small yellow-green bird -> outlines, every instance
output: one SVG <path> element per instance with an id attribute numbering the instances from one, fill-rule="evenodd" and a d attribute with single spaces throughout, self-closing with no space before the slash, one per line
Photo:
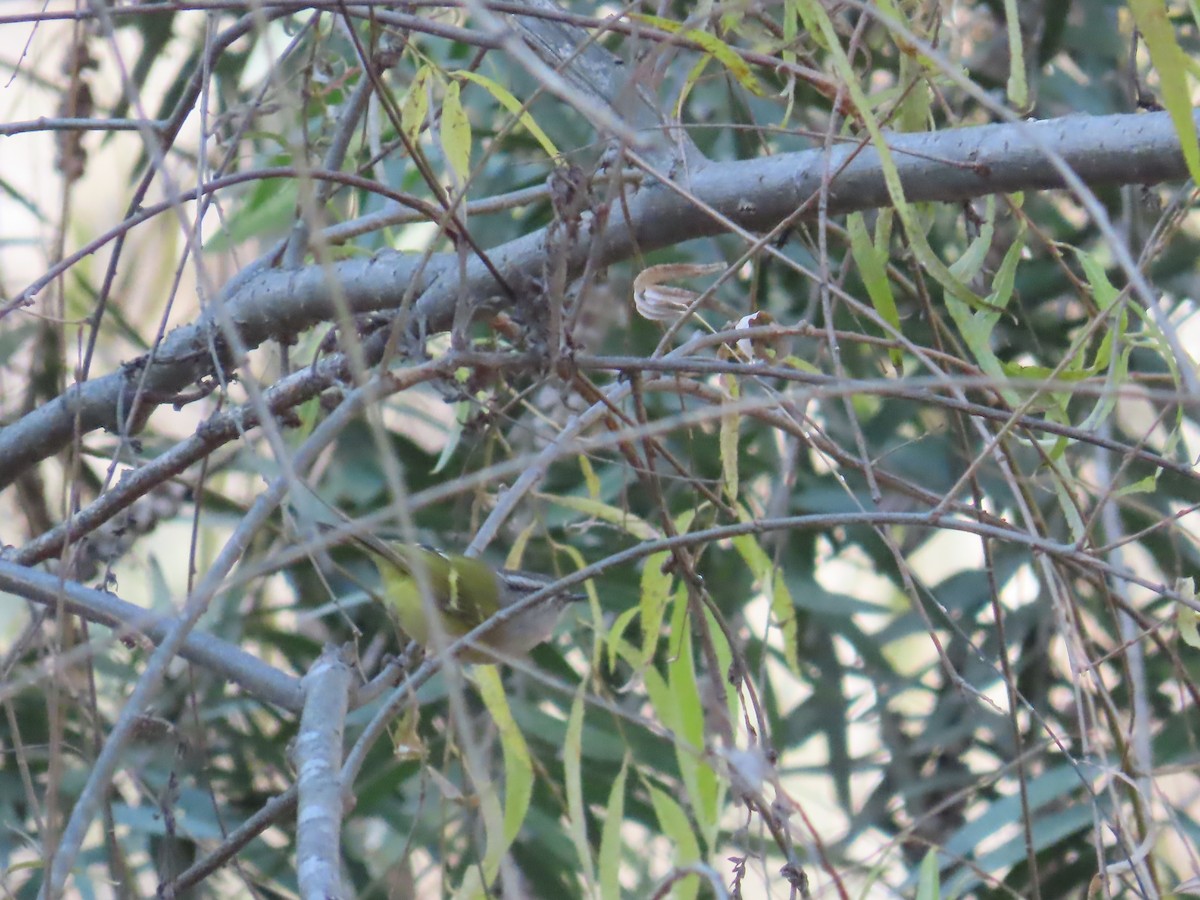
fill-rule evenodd
<path id="1" fill-rule="evenodd" d="M 431 603 L 438 614 L 446 643 L 452 642 L 498 613 L 557 580 L 551 576 L 493 567 L 483 561 L 422 546 L 382 541 L 372 536 L 360 536 L 355 539 L 371 553 L 381 577 L 386 600 L 393 610 L 404 633 L 429 650 L 435 635 L 427 612 Z M 496 662 L 498 658 L 521 658 L 550 637 L 565 604 L 587 598 L 585 594 L 563 591 L 483 633 L 475 644 L 458 652 L 464 662 Z M 428 602 L 421 591 L 425 582 L 431 595 Z"/>

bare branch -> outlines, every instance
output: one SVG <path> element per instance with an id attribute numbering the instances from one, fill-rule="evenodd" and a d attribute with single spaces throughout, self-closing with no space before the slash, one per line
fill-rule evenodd
<path id="1" fill-rule="evenodd" d="M 1088 185 L 1153 184 L 1187 175 L 1171 119 L 1166 112 L 1135 115 L 1085 116 L 1016 125 L 991 125 L 927 134 L 899 134 L 889 141 L 909 201 L 958 201 L 995 193 L 1063 187 L 1063 181 L 1026 130 L 1035 130 Z M 150 365 L 142 405 L 147 412 L 193 383 L 216 373 L 209 352 L 212 321 L 207 318 L 169 333 L 152 360 L 146 356 L 111 374 L 75 387 L 0 431 L 0 488 L 7 486 L 20 470 L 59 451 L 74 438 L 77 419 L 82 434 L 100 428 L 117 430 L 136 393 L 141 367 Z M 383 254 L 371 260 L 354 260 L 290 271 L 260 271 L 229 285 L 222 300 L 248 349 L 272 338 L 289 337 L 337 316 L 336 295 L 355 313 L 396 309 L 420 266 L 420 259 L 402 254 Z M 710 164 L 690 175 L 688 193 L 748 231 L 768 231 L 816 196 L 823 168 L 822 151 L 807 151 L 753 160 Z M 661 184 L 645 184 L 629 200 L 630 220 L 608 216 L 599 233 L 591 234 L 595 219 L 586 219 L 582 239 L 567 250 L 569 275 L 578 276 L 595 241 L 602 265 L 631 258 L 636 243 L 643 252 L 722 232 L 721 223 L 698 214 L 693 202 Z M 438 256 L 426 268 L 408 327 L 412 335 L 449 329 L 461 293 L 481 301 L 503 294 L 502 288 L 479 259 L 468 261 L 465 285 L 460 285 L 453 258 Z M 838 172 L 830 189 L 830 215 L 883 207 L 890 201 L 876 151 L 856 144 L 835 148 L 829 169 Z M 489 254 L 498 271 L 519 295 L 536 296 L 545 253 L 545 229 L 506 243 Z"/>
<path id="2" fill-rule="evenodd" d="M 119 638 L 143 636 L 157 644 L 161 643 L 175 624 L 174 620 L 122 600 L 115 595 L 61 579 L 54 575 L 0 560 L 0 589 L 54 609 L 61 596 L 67 611 L 93 622 L 112 628 Z M 193 631 L 181 642 L 180 655 L 211 673 L 238 685 L 253 696 L 291 711 L 299 711 L 301 698 L 299 680 L 268 665 L 239 647 L 200 631 Z M 7 694 L 20 686 L 13 684 L 0 693 Z"/>

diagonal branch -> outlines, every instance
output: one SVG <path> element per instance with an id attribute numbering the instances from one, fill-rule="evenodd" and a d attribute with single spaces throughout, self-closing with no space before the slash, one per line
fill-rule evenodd
<path id="1" fill-rule="evenodd" d="M 156 644 L 161 642 L 175 624 L 175 620 L 122 600 L 113 594 L 89 588 L 48 573 L 0 560 L 0 589 L 54 609 L 60 598 L 68 612 L 116 630 L 121 636 L 144 635 Z M 298 711 L 302 700 L 300 680 L 272 667 L 235 645 L 200 631 L 193 631 L 182 641 L 180 656 L 241 687 L 253 696 L 291 711 Z"/>
<path id="2" fill-rule="evenodd" d="M 1041 147 L 1050 147 L 1089 186 L 1157 183 L 1187 176 L 1177 137 L 1167 112 L 1093 117 L 1079 116 L 1032 123 L 990 125 L 925 134 L 896 134 L 889 141 L 908 201 L 960 201 L 995 193 L 1064 187 L 1062 176 L 1048 163 Z M 628 197 L 629 216 L 585 217 L 580 240 L 566 249 L 568 276 L 577 277 L 591 253 L 602 266 L 631 258 L 638 247 L 643 252 L 722 232 L 726 226 L 696 209 L 697 200 L 745 230 L 768 231 L 817 195 L 824 166 L 823 151 L 813 150 L 743 161 L 710 163 L 692 169 L 685 185 L 687 197 L 659 182 L 645 183 Z M 117 431 L 136 394 L 142 368 L 149 367 L 141 406 L 146 414 L 197 381 L 215 375 L 209 341 L 224 344 L 211 319 L 205 318 L 172 331 L 153 355 L 140 358 L 118 371 L 75 387 L 0 431 L 0 488 L 7 487 L 22 469 L 61 450 L 79 434 L 103 428 Z M 356 313 L 396 309 L 420 268 L 420 257 L 388 252 L 370 260 L 352 260 L 288 271 L 264 270 L 233 280 L 221 297 L 247 349 L 274 338 L 286 339 L 337 316 L 337 295 Z M 420 275 L 408 328 L 413 335 L 449 329 L 460 296 L 482 302 L 504 294 L 501 286 L 479 259 L 468 261 L 463 282 L 453 256 L 436 256 Z M 834 149 L 827 170 L 837 172 L 829 190 L 829 215 L 884 207 L 890 201 L 876 150 L 849 142 Z M 503 244 L 489 255 L 497 270 L 519 296 L 538 298 L 547 245 L 546 228 Z"/>

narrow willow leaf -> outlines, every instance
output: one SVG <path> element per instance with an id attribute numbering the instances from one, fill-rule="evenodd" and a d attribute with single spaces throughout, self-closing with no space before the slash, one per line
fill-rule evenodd
<path id="1" fill-rule="evenodd" d="M 652 785 L 647 785 L 651 800 L 661 831 L 674 845 L 674 865 L 679 868 L 701 860 L 700 847 L 685 811 L 670 795 Z M 689 875 L 675 885 L 672 896 L 681 900 L 691 900 L 697 896 L 699 889 L 699 877 Z"/>
<path id="2" fill-rule="evenodd" d="M 497 667 L 488 665 L 477 667 L 475 673 L 479 693 L 495 724 L 500 738 L 505 771 L 505 796 L 502 841 L 495 844 L 490 833 L 484 865 L 484 873 L 498 872 L 500 860 L 515 840 L 527 813 L 532 795 L 533 769 L 527 745 L 511 713 Z"/>
<path id="3" fill-rule="evenodd" d="M 894 39 L 900 51 L 897 87 L 900 92 L 899 106 L 894 117 L 896 127 L 905 132 L 923 132 L 930 127 L 931 117 L 932 93 L 925 75 L 925 59 L 916 47 L 896 33 Z M 883 18 L 891 18 L 912 32 L 922 32 L 920 22 L 905 14 L 905 10 L 891 0 L 877 0 L 876 4 Z M 919 16 L 919 10 L 913 9 Z"/>
<path id="4" fill-rule="evenodd" d="M 717 813 L 713 806 L 716 796 L 715 776 L 711 768 L 702 761 L 700 752 L 705 745 L 705 718 L 693 656 L 690 630 L 687 626 L 686 606 L 688 602 L 685 589 L 676 594 L 678 628 L 673 628 L 672 633 L 679 641 L 668 663 L 668 678 L 669 700 L 675 713 L 675 748 L 678 766 L 693 813 L 701 830 L 708 831 Z"/>
<path id="5" fill-rule="evenodd" d="M 784 0 L 784 8 L 782 14 L 783 40 L 780 56 L 786 63 L 795 64 L 798 58 L 794 49 L 788 49 L 795 47 L 799 33 L 799 17 L 795 0 Z M 789 72 L 780 95 L 787 98 L 785 109 L 778 126 L 785 129 L 791 120 L 796 97 L 796 77 L 793 72 Z"/>
<path id="6" fill-rule="evenodd" d="M 466 181 L 470 174 L 470 161 L 472 134 L 470 122 L 461 100 L 459 82 L 453 81 L 448 85 L 443 103 L 440 134 L 443 150 L 454 173 L 460 181 Z"/>
<path id="7" fill-rule="evenodd" d="M 1112 492 L 1112 497 L 1118 498 L 1130 495 L 1145 493 L 1151 493 L 1156 490 L 1158 478 L 1162 471 L 1161 469 L 1155 469 L 1154 473 L 1132 483 L 1123 486 Z"/>
<path id="8" fill-rule="evenodd" d="M 991 336 L 1003 309 L 1011 299 L 1015 284 L 1015 274 L 1024 246 L 1025 230 L 1023 226 L 1018 231 L 993 279 L 993 291 L 987 308 L 972 312 L 960 298 L 949 294 L 945 297 L 946 305 L 962 336 L 982 370 L 996 381 L 996 388 L 1011 406 L 1021 406 L 1020 399 L 1014 391 L 1003 386 L 1007 380 L 1004 366 L 991 348 Z"/>
<path id="9" fill-rule="evenodd" d="M 663 677 L 656 668 L 649 668 L 644 674 L 644 682 L 646 693 L 659 721 L 663 727 L 673 734 L 677 733 L 677 713 L 667 681 Z"/>
<path id="10" fill-rule="evenodd" d="M 674 113 L 676 119 L 681 119 L 683 115 L 683 108 L 692 89 L 703 73 L 712 57 L 706 54 L 699 58 L 689 71 L 675 104 Z"/>
<path id="11" fill-rule="evenodd" d="M 808 38 L 813 41 L 816 47 L 823 50 L 829 49 L 821 23 L 821 19 L 824 15 L 824 9 L 819 6 L 818 0 L 796 0 L 795 9 L 803 24 L 802 29 Z"/>
<path id="12" fill-rule="evenodd" d="M 729 45 L 712 34 L 696 29 L 685 28 L 678 22 L 653 15 L 633 13 L 630 17 L 670 33 L 677 34 L 684 38 L 697 44 L 725 67 L 742 86 L 757 96 L 764 96 L 765 92 L 747 63 Z"/>
<path id="13" fill-rule="evenodd" d="M 986 198 L 983 216 L 978 235 L 968 246 L 965 252 L 949 267 L 954 276 L 963 281 L 970 281 L 978 276 L 984 265 L 995 239 L 996 199 L 994 195 L 990 195 Z"/>
<path id="14" fill-rule="evenodd" d="M 1190 89 L 1187 81 L 1188 59 L 1178 42 L 1173 28 L 1167 16 L 1167 8 L 1163 0 L 1129 0 L 1129 8 L 1144 39 L 1152 61 L 1159 74 L 1162 101 L 1170 115 L 1180 141 L 1181 149 L 1192 180 L 1200 182 L 1200 144 L 1198 144 Z"/>
<path id="15" fill-rule="evenodd" d="M 624 633 L 635 618 L 641 614 L 641 609 L 637 607 L 630 607 L 616 617 L 614 622 L 605 635 L 605 642 L 608 649 L 608 666 L 610 671 L 615 671 L 618 655 L 636 668 L 641 666 L 643 653 L 624 639 Z"/>
<path id="16" fill-rule="evenodd" d="M 836 72 L 849 94 L 854 107 L 870 136 L 872 146 L 877 153 L 886 188 L 897 216 L 901 219 L 912 251 L 918 262 L 942 287 L 948 295 L 977 310 L 987 309 L 1000 312 L 994 305 L 980 297 L 953 274 L 928 243 L 926 227 L 920 221 L 915 207 L 907 201 L 891 149 L 851 63 L 841 45 L 836 28 L 823 7 L 815 3 L 808 3 L 801 9 L 805 19 L 815 23 L 829 48 L 830 58 Z"/>
<path id="17" fill-rule="evenodd" d="M 643 639 L 642 657 L 639 663 L 639 669 L 648 664 L 656 652 L 663 622 L 672 591 L 673 576 L 663 571 L 664 566 L 671 556 L 667 551 L 650 555 L 645 561 L 641 577 L 639 606 Z"/>
<path id="18" fill-rule="evenodd" d="M 622 843 L 621 833 L 624 822 L 625 791 L 629 767 L 629 758 L 627 755 L 609 793 L 604 824 L 602 830 L 599 855 L 600 881 L 600 893 L 602 900 L 620 900 L 621 894 L 619 878 Z"/>
<path id="19" fill-rule="evenodd" d="M 726 404 L 721 414 L 720 424 L 719 447 L 723 476 L 723 485 L 726 495 L 731 502 L 737 503 L 739 487 L 739 441 L 741 417 L 736 410 L 736 403 L 740 394 L 739 383 L 736 376 L 728 375 L 722 378 L 728 392 L 730 404 Z"/>
<path id="20" fill-rule="evenodd" d="M 506 555 L 504 568 L 517 570 L 521 569 L 525 551 L 531 538 L 543 527 L 537 520 L 531 520 L 517 535 L 513 540 Z"/>
<path id="21" fill-rule="evenodd" d="M 716 667 L 719 672 L 729 673 L 733 664 L 733 652 L 725 633 L 716 620 L 711 610 L 705 607 L 704 613 L 707 625 L 710 631 L 713 648 L 716 656 Z M 726 707 L 730 722 L 737 722 L 739 717 L 740 705 L 737 692 L 728 682 L 724 682 L 725 690 Z"/>
<path id="22" fill-rule="evenodd" d="M 1109 279 L 1100 261 L 1091 253 L 1077 248 L 1075 252 L 1101 314 L 1109 316 L 1109 323 L 1092 366 L 1079 368 L 1081 376 L 1090 376 L 1104 370 L 1106 390 L 1100 393 L 1092 410 L 1078 427 L 1090 430 L 1108 418 L 1115 407 L 1120 388 L 1129 382 L 1129 358 L 1138 343 L 1129 332 L 1130 320 L 1130 307 L 1115 308 L 1122 295 Z M 1164 340 L 1159 349 L 1159 354 L 1166 353 L 1164 360 L 1171 371 L 1175 373 L 1175 361 Z M 1158 329 L 1151 319 L 1143 318 L 1153 334 L 1159 335 Z M 1120 489 L 1141 492 L 1133 485 Z M 1156 480 L 1162 470 L 1156 469 L 1152 477 Z M 1133 306 L 1134 311 L 1142 315 L 1141 307 Z M 1178 429 L 1172 429 L 1172 438 L 1178 433 Z M 1169 440 L 1169 447 L 1173 447 L 1175 441 Z"/>
<path id="23" fill-rule="evenodd" d="M 483 822 L 485 846 L 485 854 L 481 864 L 470 869 L 455 893 L 456 900 L 472 900 L 485 895 L 483 880 L 490 886 L 499 874 L 500 863 L 507 849 L 504 837 L 504 817 L 495 785 L 484 772 L 478 772 L 467 762 L 469 776 L 474 787 L 479 807 L 479 815 Z M 428 767 L 427 774 L 431 774 L 435 771 Z"/>
<path id="24" fill-rule="evenodd" d="M 901 324 L 897 306 L 886 271 L 886 248 L 879 248 L 872 241 L 867 231 L 864 216 L 860 213 L 852 213 L 846 221 L 851 240 L 851 252 L 870 299 L 878 315 L 895 329 L 896 333 L 901 333 Z M 903 358 L 900 348 L 890 348 L 889 355 L 898 375 L 902 372 Z"/>
<path id="25" fill-rule="evenodd" d="M 426 119 L 429 107 L 429 84 L 431 76 L 431 68 L 425 64 L 417 71 L 401 106 L 401 129 L 410 142 L 416 143 Z"/>
<path id="26" fill-rule="evenodd" d="M 771 601 L 772 616 L 783 637 L 784 655 L 790 669 L 799 676 L 802 674 L 798 657 L 798 627 L 794 600 L 784 578 L 779 576 L 770 557 L 752 534 L 734 537 L 733 544 L 752 575 Z M 749 520 L 752 516 L 748 510 L 739 507 L 739 520 Z"/>
<path id="27" fill-rule="evenodd" d="M 1097 306 L 1102 311 L 1107 311 L 1119 298 L 1119 293 L 1108 278 L 1103 266 L 1095 256 L 1091 253 L 1079 248 L 1074 248 L 1076 257 L 1080 264 L 1087 279 Z"/>
<path id="28" fill-rule="evenodd" d="M 662 536 L 660 531 L 652 525 L 630 512 L 595 499 L 573 496 L 539 495 L 540 498 L 590 517 L 609 523 L 622 530 L 637 540 L 655 540 Z"/>
<path id="29" fill-rule="evenodd" d="M 502 105 L 517 118 L 520 123 L 534 138 L 550 158 L 555 159 L 561 155 L 559 149 L 517 98 L 503 86 L 480 73 L 466 70 L 459 70 L 452 73 L 452 77 L 470 80 L 487 90 Z"/>
<path id="30" fill-rule="evenodd" d="M 601 488 L 600 481 L 591 462 L 586 456 L 581 454 L 577 458 L 589 498 L 594 501 L 599 499 Z"/>
<path id="31" fill-rule="evenodd" d="M 1010 105 L 1016 110 L 1026 110 L 1029 105 L 1029 98 L 1024 45 L 1020 19 L 1016 0 L 1005 0 L 1005 11 L 1010 61 L 1010 71 L 1006 88 Z"/>
<path id="32" fill-rule="evenodd" d="M 442 472 L 452 459 L 461 441 L 464 424 L 472 414 L 474 406 L 471 401 L 459 401 L 454 404 L 454 421 L 447 434 L 447 438 L 431 473 L 438 474 Z"/>
<path id="33" fill-rule="evenodd" d="M 920 867 L 918 889 L 916 895 L 916 900 L 937 900 L 941 896 L 940 889 L 940 880 L 936 849 L 930 849 L 925 856 Z"/>
<path id="34" fill-rule="evenodd" d="M 1179 604 L 1177 614 L 1177 626 L 1182 640 L 1190 647 L 1200 649 L 1200 635 L 1196 626 L 1200 616 L 1191 606 Z M 1190 600 L 1195 600 L 1194 578 L 1180 578 L 1175 580 L 1174 589 L 1176 593 Z"/>
<path id="35" fill-rule="evenodd" d="M 696 671 L 691 629 L 687 627 L 687 616 L 679 615 L 681 630 L 679 648 L 668 663 L 669 688 L 676 708 L 679 740 L 675 744 L 678 765 L 687 791 L 691 809 L 704 844 L 712 847 L 720 834 L 721 803 L 724 795 L 722 780 L 709 762 L 704 751 L 708 744 L 708 735 L 717 729 L 706 722 L 706 708 L 701 695 L 700 678 Z M 686 592 L 681 589 L 676 597 L 680 609 L 687 610 Z M 730 693 L 723 678 L 716 679 L 725 691 L 727 702 Z M 716 624 L 709 618 L 705 622 L 711 629 Z"/>
<path id="36" fill-rule="evenodd" d="M 587 833 L 587 815 L 583 797 L 582 776 L 582 736 L 588 681 L 584 678 L 576 690 L 568 720 L 563 749 L 564 774 L 570 835 L 580 861 L 584 881 L 594 890 L 596 886 L 596 870 Z"/>

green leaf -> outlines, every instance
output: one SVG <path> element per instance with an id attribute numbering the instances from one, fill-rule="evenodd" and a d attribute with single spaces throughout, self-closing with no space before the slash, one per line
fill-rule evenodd
<path id="1" fill-rule="evenodd" d="M 497 666 L 486 665 L 475 668 L 475 676 L 480 695 L 497 728 L 501 744 L 505 776 L 505 791 L 503 839 L 500 843 L 493 841 L 494 835 L 489 834 L 487 852 L 483 868 L 486 873 L 498 872 L 500 860 L 515 840 L 528 811 L 532 794 L 533 770 L 528 748 L 521 732 L 512 716 Z"/>
<path id="2" fill-rule="evenodd" d="M 757 78 L 753 74 L 748 64 L 726 43 L 710 33 L 696 29 L 684 28 L 682 24 L 665 18 L 646 14 L 633 13 L 629 17 L 673 34 L 678 34 L 682 37 L 697 44 L 725 67 L 741 85 L 757 96 L 764 96 L 765 92 Z"/>
<path id="3" fill-rule="evenodd" d="M 997 388 L 1011 406 L 1020 406 L 1020 400 L 1014 391 L 1003 386 L 1007 380 L 1004 367 L 991 348 L 991 336 L 1001 313 L 1012 297 L 1015 283 L 1015 272 L 1025 245 L 1025 227 L 1021 226 L 993 279 L 993 291 L 985 308 L 972 312 L 961 298 L 953 294 L 947 294 L 945 298 L 947 308 L 959 329 L 962 336 L 983 371 L 995 379 Z"/>
<path id="4" fill-rule="evenodd" d="M 465 70 L 459 70 L 451 73 L 451 77 L 470 80 L 489 91 L 495 99 L 505 107 L 537 141 L 547 155 L 553 159 L 561 155 L 558 148 L 516 97 L 500 84 L 477 72 Z"/>
<path id="5" fill-rule="evenodd" d="M 1181 639 L 1189 646 L 1195 649 L 1200 649 L 1200 634 L 1197 629 L 1197 622 L 1200 617 L 1196 610 L 1186 606 L 1181 606 L 1178 611 L 1178 628 Z"/>
<path id="6" fill-rule="evenodd" d="M 901 324 L 898 310 L 886 271 L 886 248 L 877 247 L 871 240 L 866 228 L 864 216 L 860 213 L 853 213 L 848 218 L 847 225 L 851 241 L 851 252 L 871 301 L 878 315 L 895 329 L 896 333 L 901 333 Z M 889 355 L 898 374 L 902 372 L 903 358 L 900 348 L 890 348 Z"/>
<path id="7" fill-rule="evenodd" d="M 647 786 L 661 831 L 675 846 L 674 863 L 678 868 L 701 860 L 699 844 L 684 809 L 667 793 L 649 784 Z M 688 900 L 697 896 L 699 888 L 699 877 L 690 875 L 675 884 L 671 895 L 679 900 Z"/>
<path id="8" fill-rule="evenodd" d="M 1020 18 L 1016 0 L 1005 0 L 1005 12 L 1010 62 L 1009 67 L 1009 76 L 1006 88 L 1010 104 L 1017 110 L 1026 110 L 1029 105 L 1029 97 L 1024 46 Z"/>
<path id="9" fill-rule="evenodd" d="M 830 59 L 836 73 L 846 88 L 854 107 L 870 136 L 872 145 L 878 156 L 884 182 L 896 214 L 904 225 L 910 247 L 919 264 L 940 284 L 947 293 L 973 309 L 1000 312 L 995 306 L 984 300 L 953 274 L 928 243 L 927 228 L 921 221 L 914 207 L 907 201 L 898 171 L 885 135 L 863 89 L 859 78 L 841 45 L 837 30 L 821 4 L 807 3 L 803 10 L 804 18 L 816 25 L 829 48 Z"/>
<path id="10" fill-rule="evenodd" d="M 960 280 L 967 281 L 973 279 L 980 273 L 994 242 L 995 232 L 996 200 L 994 194 L 986 197 L 983 221 L 979 229 L 979 233 L 966 250 L 950 267 L 951 272 Z"/>
<path id="11" fill-rule="evenodd" d="M 630 607 L 617 616 L 613 624 L 605 636 L 605 640 L 608 650 L 608 669 L 615 672 L 618 655 L 636 668 L 641 667 L 644 653 L 638 651 L 624 639 L 624 633 L 631 623 L 641 612 L 640 607 Z"/>
<path id="12" fill-rule="evenodd" d="M 653 657 L 657 647 L 667 606 L 672 592 L 673 576 L 663 571 L 664 564 L 671 558 L 669 552 L 663 551 L 648 557 L 644 563 L 641 580 L 639 606 L 643 638 L 642 655 L 638 668 L 646 666 Z"/>
<path id="13" fill-rule="evenodd" d="M 937 851 L 931 848 L 926 854 L 920 866 L 918 888 L 916 895 L 916 900 L 940 900 L 940 881 L 937 855 Z"/>
<path id="14" fill-rule="evenodd" d="M 471 401 L 459 401 L 454 404 L 454 421 L 447 435 L 447 439 L 440 452 L 439 457 L 431 471 L 435 474 L 440 474 L 451 461 L 460 444 L 465 423 L 473 413 L 474 405 Z"/>
<path id="15" fill-rule="evenodd" d="M 1197 140 L 1190 89 L 1187 82 L 1188 58 L 1178 43 L 1173 27 L 1168 19 L 1165 0 L 1129 0 L 1129 8 L 1144 39 L 1152 61 L 1159 75 L 1163 104 L 1169 113 L 1179 138 L 1182 152 L 1192 180 L 1200 183 L 1200 145 Z"/>
<path id="16" fill-rule="evenodd" d="M 587 833 L 587 812 L 583 797 L 582 735 L 588 685 L 587 679 L 582 679 L 575 693 L 569 717 L 563 747 L 564 774 L 571 839 L 575 846 L 582 868 L 583 878 L 588 885 L 594 886 L 596 882 L 595 866 Z"/>
<path id="17" fill-rule="evenodd" d="M 677 760 L 693 813 L 702 834 L 714 834 L 719 821 L 718 799 L 720 795 L 715 772 L 704 760 L 702 753 L 707 743 L 705 713 L 694 663 L 690 629 L 687 625 L 688 598 L 682 587 L 676 598 L 676 613 L 672 633 L 678 637 L 678 645 L 668 663 L 669 698 L 676 720 L 674 735 Z"/>
<path id="18" fill-rule="evenodd" d="M 622 843 L 622 830 L 624 823 L 624 807 L 626 784 L 629 767 L 629 759 L 627 755 L 609 792 L 604 824 L 602 829 L 599 856 L 600 878 L 600 897 L 605 898 L 619 898 L 621 894 L 619 880 Z"/>
<path id="19" fill-rule="evenodd" d="M 802 674 L 798 657 L 796 609 L 792 595 L 783 578 L 778 576 L 772 559 L 763 549 L 754 535 L 744 535 L 733 538 L 733 544 L 759 586 L 770 599 L 773 618 L 783 637 L 784 655 L 790 669 L 798 676 Z M 739 518 L 747 521 L 753 518 L 749 511 L 739 507 Z"/>
<path id="20" fill-rule="evenodd" d="M 701 56 L 691 68 L 685 80 L 675 104 L 674 114 L 677 119 L 681 119 L 683 114 L 683 108 L 692 89 L 706 68 L 712 56 L 706 54 Z"/>

